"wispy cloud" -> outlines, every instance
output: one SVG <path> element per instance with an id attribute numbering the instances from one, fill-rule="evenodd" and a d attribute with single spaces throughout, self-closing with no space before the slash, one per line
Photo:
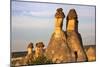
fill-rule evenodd
<path id="1" fill-rule="evenodd" d="M 41 17 L 39 16 L 44 17 L 48 17 L 52 16 L 53 18 L 54 13 L 52 12 L 47 11 L 37 12 L 31 11 L 28 13 L 32 16 L 36 16 Z"/>
<path id="2" fill-rule="evenodd" d="M 41 29 L 48 28 L 52 27 L 53 23 L 53 19 L 40 19 L 31 17 L 23 16 L 18 16 L 20 17 L 16 16 L 13 16 L 12 19 L 12 27 L 14 28 L 21 29 L 19 28 L 24 29 L 33 29 L 33 28 L 37 29 Z"/>

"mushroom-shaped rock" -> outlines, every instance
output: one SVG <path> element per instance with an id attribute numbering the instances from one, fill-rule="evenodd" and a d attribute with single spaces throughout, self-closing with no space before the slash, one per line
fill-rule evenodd
<path id="1" fill-rule="evenodd" d="M 23 65 L 25 65 L 32 64 L 34 59 L 33 49 L 34 47 L 32 42 L 30 42 L 27 47 L 27 51 L 28 51 L 27 55 L 26 55 L 24 59 L 23 57 Z"/>
<path id="2" fill-rule="evenodd" d="M 63 9 L 62 8 L 58 8 L 56 11 L 55 16 L 55 37 L 58 37 L 56 38 L 60 37 L 60 36 L 62 29 L 63 24 L 63 20 L 65 17 L 64 12 L 63 14 Z"/>
<path id="3" fill-rule="evenodd" d="M 38 42 L 37 44 L 36 42 L 35 52 L 35 56 L 36 58 L 44 55 L 44 46 L 43 42 Z"/>
<path id="4" fill-rule="evenodd" d="M 33 52 L 33 48 L 34 48 L 32 41 L 31 44 L 30 42 L 27 48 L 28 52 L 28 54 L 31 54 Z"/>
<path id="5" fill-rule="evenodd" d="M 75 9 L 70 9 L 69 13 L 68 13 L 66 21 L 67 21 L 66 24 L 67 22 L 66 26 L 67 40 L 68 45 L 74 53 L 75 55 L 75 56 L 76 61 L 87 61 L 87 57 L 83 47 L 82 39 L 80 33 L 78 31 L 78 19 L 77 14 Z"/>

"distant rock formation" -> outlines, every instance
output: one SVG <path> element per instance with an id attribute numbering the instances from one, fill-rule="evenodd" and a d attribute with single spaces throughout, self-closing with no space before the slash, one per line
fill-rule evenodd
<path id="1" fill-rule="evenodd" d="M 62 8 L 58 8 L 55 15 L 55 30 L 51 37 L 50 41 L 46 50 L 46 55 L 48 59 L 52 60 L 53 63 L 58 63 L 71 62 L 75 59 L 72 58 L 72 55 L 71 50 L 67 44 L 67 41 L 66 36 L 63 30 L 62 29 L 63 24 L 63 20 L 65 16 L 63 12 L 63 9 Z"/>
<path id="2" fill-rule="evenodd" d="M 32 42 L 30 42 L 27 48 L 28 54 L 28 55 L 33 53 L 33 49 L 34 47 Z"/>
<path id="3" fill-rule="evenodd" d="M 44 45 L 43 42 L 40 42 L 36 43 L 34 53 L 33 50 L 34 47 L 32 42 L 30 42 L 27 48 L 27 53 L 25 57 L 23 57 L 19 60 L 17 60 L 19 61 L 15 63 L 15 66 L 28 65 L 40 63 L 42 57 L 43 60 L 44 56 L 44 52 L 45 53 L 44 49 Z M 45 60 L 45 59 L 44 58 L 44 60 Z M 38 61 L 39 61 L 39 62 L 38 63 Z"/>
<path id="4" fill-rule="evenodd" d="M 67 40 L 68 45 L 70 48 L 72 52 L 73 50 L 76 60 L 77 61 L 87 61 L 87 57 L 83 47 L 82 39 L 80 33 L 78 31 L 78 17 L 76 12 L 75 9 L 70 9 L 70 10 L 67 16 L 66 21 L 67 21 L 66 26 Z"/>
<path id="5" fill-rule="evenodd" d="M 25 57 L 24 59 L 23 57 L 23 65 L 32 64 L 32 63 L 34 59 L 33 49 L 34 47 L 32 42 L 30 42 L 27 48 L 28 53 L 27 54 Z"/>
<path id="6" fill-rule="evenodd" d="M 43 56 L 45 52 L 44 51 L 44 46 L 43 42 L 38 42 L 37 44 L 36 42 L 35 53 L 35 58 L 37 58 Z"/>

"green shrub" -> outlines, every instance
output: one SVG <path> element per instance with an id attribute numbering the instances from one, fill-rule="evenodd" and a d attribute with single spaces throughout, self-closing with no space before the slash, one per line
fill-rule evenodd
<path id="1" fill-rule="evenodd" d="M 34 65 L 38 65 L 45 64 L 52 64 L 52 61 L 43 56 L 36 58 L 33 62 Z"/>

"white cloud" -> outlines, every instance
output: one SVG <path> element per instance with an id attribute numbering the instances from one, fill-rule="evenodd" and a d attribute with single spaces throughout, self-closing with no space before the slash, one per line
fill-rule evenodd
<path id="1" fill-rule="evenodd" d="M 29 14 L 33 16 L 44 17 L 49 17 L 53 15 L 53 12 L 48 11 L 44 11 L 40 12 L 42 11 L 38 12 L 30 11 Z"/>

